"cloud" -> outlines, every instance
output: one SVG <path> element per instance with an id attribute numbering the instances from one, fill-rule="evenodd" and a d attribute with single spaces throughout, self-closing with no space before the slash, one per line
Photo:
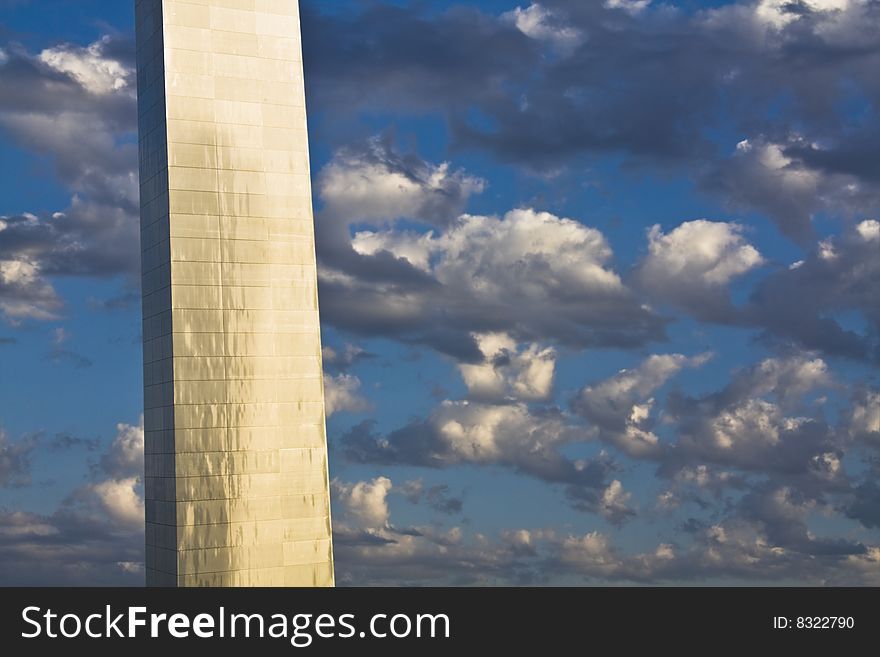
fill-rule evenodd
<path id="1" fill-rule="evenodd" d="M 727 386 L 720 391 L 695 399 L 674 394 L 667 407 L 668 420 L 675 424 L 678 438 L 665 456 L 664 470 L 668 473 L 677 471 L 681 466 L 705 463 L 782 477 L 799 478 L 802 485 L 825 486 L 844 479 L 839 463 L 843 446 L 837 432 L 819 417 L 787 413 L 808 408 L 799 408 L 801 396 L 814 390 L 829 387 L 832 383 L 823 360 L 794 355 L 787 359 L 767 359 L 752 367 L 738 372 Z"/>
<path id="2" fill-rule="evenodd" d="M 880 223 L 873 219 L 854 223 L 840 235 L 822 240 L 801 260 L 784 266 L 776 263 L 768 274 L 756 282 L 746 302 L 738 305 L 731 303 L 729 287 L 737 278 L 760 266 L 769 266 L 757 249 L 746 241 L 738 224 L 700 220 L 683 223 L 665 235 L 655 226 L 649 233 L 649 251 L 632 273 L 632 284 L 653 300 L 670 304 L 701 321 L 760 330 L 762 339 L 784 350 L 815 350 L 825 355 L 871 362 L 880 358 L 880 344 L 877 339 L 880 322 L 880 303 L 871 292 L 880 282 L 880 267 L 876 254 L 880 246 Z M 841 320 L 848 312 L 864 319 L 865 327 Z"/>
<path id="3" fill-rule="evenodd" d="M 628 505 L 632 495 L 624 490 L 623 486 L 619 480 L 613 480 L 603 492 L 601 500 L 600 513 L 611 523 L 619 526 L 629 518 L 635 516 L 635 511 L 631 509 Z"/>
<path id="4" fill-rule="evenodd" d="M 463 496 L 453 496 L 448 485 L 442 484 L 426 487 L 422 480 L 411 480 L 404 483 L 400 488 L 401 494 L 412 504 L 426 503 L 428 507 L 437 512 L 449 515 L 461 513 L 464 502 Z"/>
<path id="5" fill-rule="evenodd" d="M 665 541 L 642 553 L 625 553 L 607 533 L 595 530 L 582 534 L 561 535 L 551 530 L 522 528 L 503 530 L 496 536 L 468 532 L 458 526 L 396 528 L 387 509 L 387 495 L 396 488 L 387 478 L 379 477 L 371 481 L 336 485 L 344 491 L 363 490 L 363 495 L 336 501 L 343 516 L 353 507 L 356 516 L 365 508 L 373 510 L 364 528 L 337 524 L 334 529 L 337 572 L 341 585 L 409 584 L 500 585 L 573 582 L 580 578 L 607 583 L 632 582 L 642 584 L 683 583 L 707 580 L 801 582 L 816 585 L 876 585 L 880 550 L 874 546 L 816 536 L 807 529 L 807 518 L 818 506 L 786 486 L 768 486 L 747 494 L 717 521 L 694 525 L 688 545 Z M 612 503 L 625 493 L 613 482 L 606 496 Z"/>
<path id="6" fill-rule="evenodd" d="M 334 481 L 334 554 L 338 583 L 344 585 L 411 584 L 482 585 L 515 582 L 521 583 L 531 581 L 535 574 L 526 563 L 530 555 L 522 548 L 526 537 L 540 539 L 542 532 L 513 531 L 500 540 L 492 541 L 480 534 L 468 535 L 458 525 L 447 528 L 438 526 L 396 527 L 391 520 L 387 504 L 387 495 L 398 488 L 387 477 L 378 477 L 372 480 L 350 483 Z M 426 493 L 411 482 L 402 487 L 405 495 L 415 494 L 421 499 Z M 437 511 L 449 515 L 444 508 Z"/>
<path id="7" fill-rule="evenodd" d="M 723 198 L 738 209 L 757 210 L 773 218 L 784 234 L 803 243 L 814 234 L 813 218 L 822 211 L 848 218 L 876 204 L 880 197 L 877 187 L 860 182 L 857 172 L 824 170 L 819 164 L 830 148 L 807 143 L 800 135 L 791 135 L 776 141 L 763 137 L 739 141 L 732 157 L 720 161 L 710 170 L 706 170 L 699 181 L 704 189 Z"/>
<path id="8" fill-rule="evenodd" d="M 395 151 L 389 139 L 372 138 L 360 149 L 348 147 L 337 152 L 331 162 L 324 167 L 318 178 L 318 189 L 326 207 L 325 213 L 349 223 L 376 221 L 386 222 L 402 218 L 418 219 L 442 226 L 458 215 L 470 196 L 483 192 L 486 182 L 461 171 L 452 170 L 449 163 L 430 164 L 413 155 L 403 155 Z"/>
<path id="9" fill-rule="evenodd" d="M 0 427 L 0 488 L 15 488 L 29 485 L 31 481 L 31 461 L 33 453 L 38 444 L 37 436 L 33 435 L 25 437 L 15 442 L 11 441 L 6 431 Z"/>
<path id="10" fill-rule="evenodd" d="M 74 489 L 54 512 L 46 514 L 0 511 L 0 582 L 5 586 L 23 585 L 62 586 L 138 586 L 143 584 L 143 560 L 144 505 L 141 484 L 143 474 L 143 421 L 137 426 L 119 423 L 114 440 L 100 459 L 91 481 Z M 5 437 L 0 432 L 0 448 Z"/>
<path id="11" fill-rule="evenodd" d="M 53 345 L 49 353 L 49 358 L 54 364 L 58 364 L 62 362 L 68 362 L 78 369 L 85 369 L 90 367 L 94 364 L 90 359 L 63 346 L 67 342 L 70 337 L 64 328 L 56 328 L 54 332 Z"/>
<path id="12" fill-rule="evenodd" d="M 628 514 L 622 512 L 622 497 L 609 488 L 608 475 L 617 468 L 612 460 L 601 454 L 593 458 L 570 459 L 560 451 L 570 443 L 588 441 L 589 435 L 556 408 L 531 409 L 524 403 L 489 404 L 465 401 L 443 401 L 427 419 L 415 421 L 386 435 L 377 434 L 371 421 L 361 422 L 341 437 L 340 446 L 346 458 L 354 462 L 387 465 L 409 465 L 434 468 L 445 468 L 465 464 L 506 467 L 514 471 L 549 483 L 562 485 L 571 504 L 579 510 L 600 513 L 619 520 Z"/>
<path id="13" fill-rule="evenodd" d="M 139 425 L 131 425 L 123 423 L 116 424 L 117 434 L 106 453 L 101 457 L 100 464 L 102 471 L 115 479 L 124 480 L 143 475 L 144 465 L 144 423 L 142 415 Z"/>
<path id="14" fill-rule="evenodd" d="M 609 9 L 620 9 L 632 15 L 637 15 L 644 11 L 652 2 L 652 0 L 605 0 L 604 6 Z"/>
<path id="15" fill-rule="evenodd" d="M 465 214 L 446 217 L 443 229 L 434 212 L 406 218 L 426 224 L 424 231 L 401 227 L 394 222 L 412 206 L 393 195 L 394 202 L 390 208 L 378 191 L 383 185 L 370 185 L 356 195 L 358 207 L 367 208 L 353 215 L 343 210 L 351 204 L 345 185 L 319 184 L 325 208 L 318 217 L 318 250 L 323 314 L 326 320 L 342 329 L 429 345 L 442 352 L 473 363 L 484 360 L 472 334 L 505 331 L 517 341 L 552 340 L 571 346 L 635 346 L 663 337 L 665 322 L 642 305 L 612 268 L 612 252 L 601 232 L 573 220 L 530 209 L 511 210 L 503 218 Z M 382 227 L 358 227 L 352 236 L 349 224 L 381 205 Z M 460 208 L 470 193 L 453 195 L 456 203 L 444 206 L 449 213 Z M 381 160 L 389 176 L 393 174 L 385 163 L 401 157 L 387 151 Z M 334 179 L 338 165 L 332 162 L 320 177 Z M 405 190 L 417 198 L 416 206 L 421 208 L 422 186 Z M 370 162 L 364 175 L 376 178 L 375 165 Z M 362 195 L 376 192 L 375 203 Z"/>
<path id="16" fill-rule="evenodd" d="M 649 397 L 684 367 L 700 367 L 708 360 L 709 354 L 690 358 L 680 354 L 667 355 L 654 355 L 645 360 L 637 369 L 625 370 L 602 382 L 584 387 L 572 400 L 572 409 L 590 422 L 599 439 L 612 445 L 634 458 L 657 458 L 662 450 L 659 438 L 651 430 L 651 414 L 655 399 Z"/>
<path id="17" fill-rule="evenodd" d="M 136 566 L 143 563 L 143 532 L 120 527 L 115 523 L 77 513 L 68 508 L 62 508 L 49 515 L 21 512 L 0 511 L 0 583 L 5 586 L 143 586 L 144 575 Z"/>
<path id="18" fill-rule="evenodd" d="M 880 357 L 880 344 L 876 341 L 880 324 L 880 302 L 874 292 L 880 284 L 880 261 L 877 257 L 880 241 L 873 219 L 858 223 L 839 237 L 823 240 L 802 260 L 786 268 L 776 270 L 758 284 L 743 312 L 746 322 L 765 329 L 767 335 L 804 349 L 819 350 L 831 356 L 841 356 L 867 361 L 877 361 Z M 859 313 L 867 322 L 868 328 L 862 333 L 841 324 L 838 317 L 847 312 Z"/>
<path id="19" fill-rule="evenodd" d="M 873 2 L 733 2 L 710 8 L 648 11 L 644 0 L 589 3 L 547 0 L 497 16 L 471 9 L 428 15 L 423 7 L 405 9 L 375 3 L 354 15 L 322 14 L 307 7 L 304 12 L 306 59 L 314 62 L 312 99 L 320 110 L 330 112 L 341 123 L 367 109 L 406 114 L 428 112 L 445 120 L 454 147 L 485 151 L 498 160 L 543 173 L 604 156 L 687 176 L 713 197 L 765 213 L 789 236 L 802 242 L 810 236 L 812 216 L 820 212 L 849 217 L 877 208 L 880 178 L 874 153 L 880 140 L 874 109 L 880 96 L 873 77 L 880 55 L 880 13 Z M 547 44 L 569 44 L 564 57 L 547 57 Z M 739 150 L 718 137 L 732 132 L 746 137 Z M 676 71 L 672 77 L 657 71 Z"/>
<path id="20" fill-rule="evenodd" d="M 376 355 L 368 352 L 356 345 L 346 343 L 342 349 L 334 348 L 328 345 L 323 347 L 322 352 L 323 363 L 325 370 L 333 372 L 345 372 L 352 367 L 361 361 L 375 358 Z"/>
<path id="21" fill-rule="evenodd" d="M 344 510 L 343 516 L 355 523 L 359 529 L 379 529 L 388 525 L 389 519 L 389 511 L 387 503 L 387 496 L 393 486 L 391 480 L 385 477 L 378 477 L 369 482 L 361 482 L 354 484 L 345 484 L 335 479 L 332 483 L 332 490 L 335 498 L 342 506 Z"/>
<path id="22" fill-rule="evenodd" d="M 40 265 L 20 256 L 16 258 L 11 254 L 10 259 L 0 259 L 0 312 L 9 323 L 16 324 L 26 319 L 53 320 L 59 317 L 58 313 L 63 306 L 62 301 L 51 284 L 41 274 Z"/>
<path id="23" fill-rule="evenodd" d="M 758 250 L 743 238 L 744 227 L 738 224 L 703 220 L 683 222 L 666 235 L 657 224 L 651 228 L 648 235 L 648 254 L 637 268 L 635 276 L 639 286 L 654 298 L 670 303 L 698 317 L 718 321 L 733 320 L 736 313 L 731 303 L 727 289 L 730 282 L 765 263 Z"/>
<path id="24" fill-rule="evenodd" d="M 138 528 L 144 524 L 144 499 L 135 487 L 139 484 L 139 477 L 130 477 L 122 480 L 112 479 L 90 485 L 87 490 L 95 495 L 103 508 L 111 519 Z"/>
<path id="25" fill-rule="evenodd" d="M 552 392 L 556 360 L 555 350 L 548 348 L 542 349 L 538 344 L 531 344 L 521 350 L 509 335 L 501 333 L 475 335 L 475 339 L 485 361 L 479 364 L 459 363 L 458 367 L 471 399 L 486 401 L 501 401 L 505 399 L 518 399 L 526 401 L 547 401 Z"/>
<path id="26" fill-rule="evenodd" d="M 510 21 L 521 32 L 532 39 L 549 42 L 562 53 L 567 54 L 579 46 L 587 38 L 580 30 L 572 26 L 568 20 L 538 3 L 534 3 L 524 9 L 518 6 L 513 10 L 502 15 L 502 20 Z"/>
<path id="27" fill-rule="evenodd" d="M 111 276 L 123 273 L 135 277 L 138 258 L 138 210 L 136 121 L 132 43 L 106 37 L 84 48 L 66 43 L 43 51 L 39 56 L 31 55 L 18 46 L 7 53 L 9 59 L 0 69 L 0 128 L 24 149 L 50 156 L 58 180 L 73 194 L 68 208 L 39 217 L 30 213 L 0 217 L 0 313 L 9 321 L 56 319 L 64 306 L 50 280 L 56 276 Z"/>
<path id="28" fill-rule="evenodd" d="M 109 36 L 104 36 L 101 40 L 84 48 L 68 44 L 64 44 L 44 50 L 39 54 L 39 60 L 54 70 L 68 75 L 91 94 L 102 95 L 123 91 L 133 94 L 134 74 L 132 68 L 119 61 L 106 56 L 105 50 L 112 41 Z"/>
<path id="29" fill-rule="evenodd" d="M 327 416 L 341 412 L 360 412 L 369 409 L 369 403 L 359 393 L 361 382 L 359 378 L 348 374 L 340 374 L 336 375 L 324 375 L 324 389 L 325 407 Z"/>
<path id="30" fill-rule="evenodd" d="M 845 422 L 851 436 L 868 444 L 872 444 L 880 448 L 880 390 L 875 390 L 863 388 L 856 391 L 853 396 L 852 404 L 847 414 Z"/>

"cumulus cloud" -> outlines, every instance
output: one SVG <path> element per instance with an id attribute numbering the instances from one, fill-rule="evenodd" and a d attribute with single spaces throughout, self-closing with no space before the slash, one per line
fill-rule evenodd
<path id="1" fill-rule="evenodd" d="M 350 461 L 390 465 L 410 465 L 437 468 L 466 464 L 503 466 L 518 472 L 550 483 L 563 485 L 569 500 L 578 509 L 595 512 L 604 510 L 615 517 L 620 517 L 617 510 L 620 499 L 612 496 L 606 509 L 605 498 L 609 484 L 607 477 L 616 467 L 612 460 L 603 455 L 588 459 L 570 459 L 561 453 L 561 448 L 570 443 L 590 439 L 585 431 L 569 420 L 558 409 L 531 409 L 524 403 L 488 404 L 465 401 L 444 401 L 427 419 L 413 422 L 386 435 L 378 434 L 370 421 L 357 425 L 341 438 L 342 451 Z"/>
<path id="2" fill-rule="evenodd" d="M 119 479 L 126 479 L 133 477 L 142 476 L 144 468 L 144 422 L 142 416 L 138 425 L 131 425 L 123 423 L 116 424 L 117 434 L 106 453 L 101 457 L 100 466 L 106 474 Z"/>
<path id="3" fill-rule="evenodd" d="M 613 480 L 603 492 L 601 500 L 600 513 L 610 522 L 616 525 L 620 525 L 629 518 L 635 515 L 635 511 L 628 505 L 633 495 L 624 490 L 622 483 L 618 480 Z"/>
<path id="4" fill-rule="evenodd" d="M 468 198 L 483 191 L 486 182 L 459 170 L 452 170 L 449 163 L 431 164 L 413 155 L 402 155 L 394 150 L 392 143 L 388 139 L 374 138 L 367 141 L 363 148 L 349 148 L 338 151 L 332 161 L 321 171 L 318 181 L 318 189 L 329 213 L 348 223 L 371 221 L 389 222 L 401 218 L 419 219 L 442 226 L 459 214 Z"/>
<path id="5" fill-rule="evenodd" d="M 358 377 L 348 374 L 340 374 L 336 375 L 324 375 L 324 388 L 325 408 L 327 416 L 342 412 L 359 412 L 370 408 L 367 400 L 360 395 L 361 382 Z"/>
<path id="6" fill-rule="evenodd" d="M 134 137 L 136 126 L 132 43 L 104 38 L 84 48 L 67 44 L 44 50 L 40 55 L 32 55 L 17 47 L 0 70 L 0 128 L 25 149 L 51 156 L 58 181 L 70 190 L 73 199 L 65 210 L 38 217 L 28 213 L 0 218 L 0 312 L 9 321 L 56 319 L 64 306 L 50 280 L 54 276 L 135 274 L 138 250 L 138 229 L 137 148 Z"/>
<path id="7" fill-rule="evenodd" d="M 389 521 L 389 511 L 387 503 L 387 496 L 393 486 L 392 481 L 386 477 L 378 477 L 369 482 L 361 482 L 354 484 L 345 484 L 336 479 L 332 483 L 332 490 L 334 497 L 342 506 L 344 510 L 343 516 L 354 522 L 356 527 L 363 529 L 380 529 L 387 526 Z"/>
<path id="8" fill-rule="evenodd" d="M 475 335 L 479 349 L 484 357 L 484 363 L 460 363 L 458 367 L 471 398 L 488 401 L 499 401 L 512 398 L 528 401 L 548 400 L 552 391 L 556 360 L 555 350 L 548 348 L 542 348 L 536 344 L 531 344 L 521 350 L 509 335 L 501 333 Z"/>
<path id="9" fill-rule="evenodd" d="M 502 19 L 509 21 L 521 32 L 532 39 L 549 42 L 561 52 L 568 53 L 576 48 L 587 38 L 580 30 L 570 24 L 567 19 L 548 9 L 539 3 L 534 3 L 526 8 L 517 7 L 513 10 L 502 15 Z"/>
<path id="10" fill-rule="evenodd" d="M 136 488 L 139 483 L 139 477 L 130 477 L 122 480 L 113 479 L 102 481 L 89 486 L 88 490 L 95 495 L 103 508 L 108 514 L 111 519 L 138 528 L 142 526 L 144 521 L 144 500 Z"/>
<path id="11" fill-rule="evenodd" d="M 786 268 L 776 270 L 758 284 L 744 310 L 745 322 L 765 329 L 767 335 L 802 348 L 818 350 L 832 356 L 841 356 L 869 361 L 880 360 L 880 344 L 877 339 L 880 322 L 880 301 L 874 292 L 880 285 L 880 261 L 877 257 L 880 241 L 874 220 L 864 220 L 837 237 L 823 240 L 802 260 Z M 840 313 L 855 312 L 866 320 L 868 327 L 863 333 L 845 326 L 839 320 Z"/>
<path id="12" fill-rule="evenodd" d="M 846 420 L 846 425 L 851 436 L 863 440 L 869 444 L 873 444 L 880 448 L 880 390 L 875 390 L 864 388 L 855 393 Z"/>
<path id="13" fill-rule="evenodd" d="M 640 287 L 653 297 L 675 305 L 700 318 L 711 318 L 717 321 L 732 320 L 736 314 L 731 304 L 727 290 L 731 281 L 763 264 L 763 258 L 757 249 L 745 240 L 743 226 L 733 223 L 697 220 L 683 223 L 665 235 L 657 224 L 650 229 L 648 236 L 648 253 L 636 271 L 636 278 Z"/>
<path id="14" fill-rule="evenodd" d="M 604 5 L 607 9 L 620 9 L 634 15 L 636 15 L 644 11 L 652 2 L 652 0 L 605 0 Z"/>
<path id="15" fill-rule="evenodd" d="M 52 285 L 41 274 L 40 265 L 20 255 L 8 254 L 9 259 L 0 260 L 0 312 L 8 322 L 15 324 L 27 319 L 50 320 L 57 319 L 63 303 Z"/>
<path id="16" fill-rule="evenodd" d="M 51 69 L 70 76 L 85 89 L 91 93 L 101 95 L 124 91 L 133 95 L 133 69 L 122 62 L 107 56 L 106 49 L 113 42 L 108 35 L 86 47 L 64 44 L 43 50 L 39 56 L 39 60 Z"/>
<path id="17" fill-rule="evenodd" d="M 839 434 L 819 416 L 796 413 L 810 410 L 800 404 L 800 397 L 811 391 L 829 387 L 831 383 L 825 362 L 805 356 L 794 356 L 784 360 L 767 359 L 734 375 L 732 381 L 722 390 L 697 399 L 674 395 L 667 409 L 670 421 L 676 423 L 678 438 L 665 457 L 664 469 L 673 472 L 688 464 L 711 464 L 754 472 L 804 479 L 816 486 L 843 480 L 844 475 L 840 466 L 841 445 Z"/>
<path id="18" fill-rule="evenodd" d="M 484 359 L 472 335 L 505 330 L 514 340 L 553 340 L 575 346 L 633 346 L 663 336 L 664 321 L 642 306 L 611 266 L 612 252 L 601 232 L 573 220 L 530 209 L 511 210 L 503 218 L 465 214 L 449 219 L 444 228 L 420 231 L 392 226 L 357 230 L 353 237 L 347 225 L 364 213 L 349 215 L 338 209 L 349 204 L 344 186 L 322 185 L 322 198 L 326 205 L 318 220 L 319 233 L 328 235 L 319 248 L 322 311 L 327 320 L 344 329 L 429 344 L 440 351 L 474 363 Z M 387 219 L 403 216 L 403 210 L 384 207 Z M 435 216 L 410 217 L 427 224 L 437 225 Z M 358 204 L 368 209 L 372 203 L 358 196 Z M 458 194 L 458 204 L 467 198 Z"/>
<path id="19" fill-rule="evenodd" d="M 143 573 L 138 566 L 143 563 L 143 532 L 129 526 L 121 527 L 115 522 L 78 513 L 69 507 L 63 507 L 49 515 L 21 512 L 0 511 L 0 582 L 6 586 L 143 586 Z"/>
<path id="20" fill-rule="evenodd" d="M 814 213 L 852 214 L 876 209 L 879 189 L 875 158 L 879 136 L 874 109 L 879 93 L 874 74 L 880 54 L 880 17 L 873 2 L 834 0 L 735 2 L 698 10 L 648 11 L 646 0 L 581 3 L 547 0 L 497 16 L 471 10 L 452 11 L 427 17 L 422 8 L 404 10 L 373 4 L 354 17 L 304 11 L 307 56 L 316 63 L 314 99 L 318 106 L 339 115 L 353 115 L 367 107 L 404 112 L 426 109 L 445 118 L 455 144 L 478 149 L 535 171 L 557 170 L 578 158 L 609 155 L 684 172 L 714 196 L 767 213 L 791 238 L 806 240 Z M 732 129 L 748 138 L 731 158 L 716 141 L 715 134 Z M 547 57 L 542 43 L 574 42 L 580 34 L 582 40 L 563 57 Z M 864 99 L 864 118 L 854 122 L 849 115 L 853 98 Z M 326 35 L 336 35 L 349 46 L 339 50 Z M 791 126 L 799 126 L 801 134 L 789 137 Z M 658 75 L 656 71 L 677 71 L 675 76 Z"/>
<path id="21" fill-rule="evenodd" d="M 385 500 L 393 485 L 383 477 L 371 481 L 337 485 L 347 491 L 364 490 L 378 511 L 364 530 L 338 525 L 334 535 L 340 584 L 358 585 L 386 583 L 477 585 L 571 582 L 581 578 L 597 582 L 680 583 L 718 579 L 733 581 L 784 581 L 793 579 L 815 585 L 877 585 L 878 547 L 852 541 L 828 539 L 814 535 L 807 528 L 807 519 L 817 506 L 787 487 L 770 487 L 749 494 L 720 520 L 695 527 L 687 544 L 663 542 L 643 552 L 627 553 L 620 549 L 609 534 L 596 530 L 581 534 L 560 535 L 553 530 L 520 528 L 504 530 L 496 536 L 468 532 L 460 527 L 442 528 L 423 526 L 397 529 L 386 512 Z M 356 510 L 363 508 L 362 498 L 349 498 L 349 502 L 339 502 L 343 516 L 350 502 Z M 611 484 L 607 498 L 619 497 L 621 488 Z"/>
<path id="22" fill-rule="evenodd" d="M 0 581 L 4 585 L 51 586 L 142 585 L 144 506 L 141 484 L 143 476 L 143 423 L 138 425 L 118 424 L 116 436 L 99 460 L 89 482 L 72 491 L 55 511 L 46 514 L 0 511 Z M 0 474 L 4 474 L 5 437 L 0 432 Z"/>
<path id="23" fill-rule="evenodd" d="M 572 401 L 573 409 L 588 420 L 599 438 L 635 458 L 652 458 L 660 455 L 662 448 L 658 436 L 651 431 L 651 415 L 655 400 L 649 396 L 685 367 L 700 367 L 708 360 L 709 354 L 689 358 L 680 354 L 651 356 L 634 370 L 623 370 L 612 378 L 583 388 Z"/>
<path id="24" fill-rule="evenodd" d="M 742 140 L 738 144 L 732 157 L 721 161 L 712 169 L 704 172 L 700 183 L 706 190 L 719 195 L 738 208 L 756 210 L 770 216 L 786 235 L 802 242 L 814 234 L 813 219 L 819 212 L 826 211 L 846 218 L 874 205 L 880 197 L 876 188 L 860 182 L 857 176 L 846 172 L 823 171 L 818 162 L 826 155 L 829 148 L 807 143 L 801 135 L 791 135 L 785 139 L 773 140 L 763 137 Z"/>

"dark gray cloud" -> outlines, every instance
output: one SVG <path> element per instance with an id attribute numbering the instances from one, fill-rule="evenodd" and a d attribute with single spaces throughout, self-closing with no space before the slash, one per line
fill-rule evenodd
<path id="1" fill-rule="evenodd" d="M 351 368 L 364 361 L 372 360 L 378 357 L 377 354 L 371 353 L 356 345 L 350 343 L 346 343 L 340 347 L 333 347 L 329 345 L 324 346 L 322 350 L 323 363 L 324 371 L 332 373 L 347 373 Z"/>
<path id="2" fill-rule="evenodd" d="M 803 348 L 819 350 L 827 354 L 877 362 L 880 358 L 880 297 L 875 293 L 880 285 L 880 223 L 874 220 L 866 220 L 849 229 L 841 237 L 824 240 L 802 261 L 774 272 L 758 284 L 743 312 L 746 323 L 765 329 L 770 336 Z M 839 318 L 840 314 L 853 311 L 863 316 L 867 322 L 867 331 L 844 325 Z"/>
<path id="3" fill-rule="evenodd" d="M 50 156 L 58 182 L 73 193 L 70 206 L 40 217 L 30 214 L 0 217 L 0 311 L 8 321 L 18 322 L 29 318 L 53 319 L 64 307 L 48 278 L 55 276 L 91 276 L 134 275 L 139 261 L 137 175 L 136 119 L 132 41 L 105 38 L 86 47 L 64 44 L 33 54 L 14 44 L 5 48 L 6 58 L 0 65 L 0 129 L 25 150 Z"/>
<path id="4" fill-rule="evenodd" d="M 429 418 L 413 422 L 386 435 L 376 432 L 374 421 L 368 420 L 357 424 L 340 438 L 338 446 L 346 458 L 353 462 L 381 465 L 406 465 L 434 468 L 444 468 L 466 464 L 489 466 L 501 466 L 548 483 L 561 485 L 569 502 L 579 510 L 601 514 L 611 522 L 620 523 L 634 515 L 627 503 L 629 496 L 612 476 L 619 468 L 613 459 L 604 455 L 576 460 L 564 456 L 560 450 L 568 444 L 590 440 L 587 432 L 555 408 L 529 408 L 521 403 L 491 404 L 446 401 L 439 406 Z"/>
<path id="5" fill-rule="evenodd" d="M 435 512 L 451 515 L 462 513 L 465 498 L 453 494 L 449 486 L 445 484 L 438 484 L 433 486 L 425 487 L 421 480 L 413 480 L 405 483 L 402 488 L 402 493 L 407 500 L 413 504 L 425 504 Z"/>
<path id="6" fill-rule="evenodd" d="M 877 472 L 871 472 L 870 476 L 862 483 L 853 489 L 852 499 L 844 507 L 844 512 L 847 516 L 860 522 L 863 526 L 876 529 L 880 528 L 880 485 Z"/>
<path id="7" fill-rule="evenodd" d="M 12 488 L 26 486 L 31 483 L 31 462 L 33 453 L 38 444 L 38 437 L 34 435 L 25 436 L 17 441 L 12 441 L 4 430 L 0 427 L 0 488 Z"/>
<path id="8" fill-rule="evenodd" d="M 96 451 L 100 445 L 100 439 L 96 438 L 92 439 L 88 439 L 66 433 L 59 433 L 54 436 L 48 446 L 51 451 L 60 451 L 64 450 L 82 448 L 90 452 Z"/>
<path id="9" fill-rule="evenodd" d="M 434 165 L 398 154 L 387 141 L 371 140 L 364 149 L 369 154 L 361 158 L 350 149 L 337 156 L 317 177 L 323 207 L 316 220 L 323 317 L 336 326 L 365 335 L 381 335 L 430 346 L 464 361 L 480 362 L 484 360 L 472 333 L 506 331 L 521 340 L 551 340 L 577 347 L 602 346 L 633 347 L 664 338 L 666 321 L 644 306 L 613 269 L 613 254 L 602 233 L 578 222 L 525 208 L 513 210 L 501 218 L 460 214 L 471 195 L 482 190 L 483 182 L 441 163 Z M 423 224 L 423 231 L 401 228 L 398 218 Z M 402 174 L 414 162 L 421 173 Z"/>
<path id="10" fill-rule="evenodd" d="M 72 490 L 54 512 L 47 514 L 0 511 L 0 586 L 141 586 L 144 578 L 143 503 L 140 482 L 143 476 L 143 426 L 118 424 L 116 437 L 98 461 L 89 482 Z M 10 445 L 0 431 L 0 485 L 16 485 L 16 476 L 22 486 L 28 483 L 29 454 L 36 446 L 36 438 Z M 92 442 L 60 434 L 48 446 L 54 450 L 85 446 L 90 452 L 97 446 Z"/>
<path id="11" fill-rule="evenodd" d="M 144 579 L 143 568 L 143 533 L 120 528 L 114 524 L 79 513 L 74 509 L 65 507 L 50 515 L 44 515 L 21 512 L 0 512 L 0 584 L 6 586 L 142 586 Z"/>
<path id="12" fill-rule="evenodd" d="M 592 582 L 653 584 L 710 581 L 773 582 L 821 585 L 876 585 L 880 548 L 853 540 L 826 538 L 814 535 L 808 528 L 809 514 L 821 509 L 821 504 L 784 486 L 764 485 L 746 494 L 715 520 L 705 521 L 692 518 L 680 537 L 682 542 L 666 542 L 642 553 L 627 553 L 616 546 L 612 537 L 596 530 L 585 534 L 564 534 L 548 529 L 511 529 L 494 536 L 472 534 L 459 527 L 428 526 L 396 528 L 388 511 L 386 498 L 396 487 L 388 478 L 380 477 L 372 481 L 335 485 L 348 493 L 336 498 L 334 509 L 341 521 L 334 528 L 337 574 L 340 585 L 412 584 L 481 585 L 522 585 L 570 583 L 583 579 Z M 377 514 L 364 513 L 367 508 L 381 511 Z M 349 524 L 352 511 L 357 521 Z"/>
<path id="13" fill-rule="evenodd" d="M 761 340 L 775 345 L 779 351 L 814 350 L 831 357 L 842 357 L 871 362 L 880 359 L 880 301 L 875 291 L 880 283 L 880 222 L 869 219 L 850 224 L 837 236 L 820 241 L 799 262 L 770 264 L 748 240 L 745 228 L 739 224 L 701 220 L 686 222 L 664 234 L 659 226 L 652 228 L 648 236 L 648 253 L 636 266 L 630 276 L 633 286 L 655 302 L 669 305 L 702 321 L 759 330 Z M 735 280 L 759 267 L 770 270 L 755 283 L 746 302 L 735 306 L 728 290 Z M 842 319 L 848 312 L 864 318 L 864 326 Z"/>
<path id="14" fill-rule="evenodd" d="M 853 2 L 842 12 L 825 12 L 807 2 L 800 14 L 739 2 L 697 12 L 653 10 L 637 13 L 606 10 L 602 3 L 544 2 L 541 21 L 524 23 L 471 10 L 456 10 L 428 17 L 423 9 L 370 4 L 357 16 L 321 13 L 317 6 L 304 5 L 306 61 L 311 62 L 310 97 L 315 108 L 336 115 L 370 109 L 442 113 L 457 146 L 490 151 L 497 158 L 539 170 L 554 170 L 580 156 L 621 154 L 632 163 L 661 163 L 690 175 L 704 190 L 738 206 L 767 213 L 788 236 L 803 241 L 811 232 L 812 216 L 821 210 L 836 214 L 869 211 L 878 201 L 878 175 L 872 145 L 877 143 L 876 110 L 880 92 L 874 73 L 880 61 L 880 11 L 876 2 Z M 712 138 L 713 133 L 731 134 L 758 146 L 748 155 Z M 766 158 L 766 144 L 781 145 L 776 158 Z"/>

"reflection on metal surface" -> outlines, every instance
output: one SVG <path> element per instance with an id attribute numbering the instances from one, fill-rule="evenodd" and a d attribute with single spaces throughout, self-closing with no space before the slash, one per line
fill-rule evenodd
<path id="1" fill-rule="evenodd" d="M 147 584 L 161 586 L 327 586 L 334 585 L 316 271 L 298 5 L 296 0 L 136 0 L 140 150 L 145 414 Z"/>

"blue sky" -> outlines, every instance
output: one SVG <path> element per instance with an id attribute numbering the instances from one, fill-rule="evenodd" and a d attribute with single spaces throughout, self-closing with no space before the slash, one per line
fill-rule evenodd
<path id="1" fill-rule="evenodd" d="M 880 488 L 878 484 L 880 319 L 880 175 L 876 165 L 880 7 L 868 0 L 635 1 L 436 2 L 301 2 L 323 321 L 338 579 L 344 584 L 766 583 L 880 583 Z M 0 1 L 0 555 L 0 583 L 142 582 L 141 397 L 133 3 L 104 0 Z"/>

